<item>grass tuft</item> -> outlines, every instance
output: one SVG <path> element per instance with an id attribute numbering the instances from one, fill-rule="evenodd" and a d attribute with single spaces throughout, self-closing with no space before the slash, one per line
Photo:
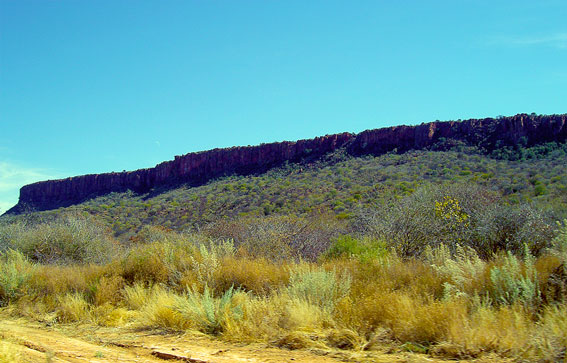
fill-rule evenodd
<path id="1" fill-rule="evenodd" d="M 208 334 L 217 335 L 222 332 L 230 321 L 240 320 L 243 314 L 242 307 L 234 303 L 233 298 L 235 292 L 231 286 L 220 298 L 213 297 L 207 285 L 205 285 L 204 292 L 200 293 L 195 289 L 187 289 L 185 296 L 177 297 L 174 307 L 190 324 L 199 330 Z"/>
<path id="2" fill-rule="evenodd" d="M 136 317 L 136 325 L 142 328 L 155 328 L 155 327 L 174 330 L 184 330 L 190 328 L 190 322 L 185 319 L 176 309 L 177 296 L 172 292 L 159 285 L 152 288 L 150 297 L 141 308 L 138 315 Z"/>
<path id="3" fill-rule="evenodd" d="M 84 296 L 78 293 L 69 293 L 58 299 L 59 307 L 57 311 L 57 317 L 59 321 L 64 322 L 72 322 L 91 321 L 90 307 Z"/>

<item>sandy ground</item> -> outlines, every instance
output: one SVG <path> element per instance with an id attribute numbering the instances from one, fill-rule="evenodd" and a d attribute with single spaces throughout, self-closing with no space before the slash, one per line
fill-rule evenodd
<path id="1" fill-rule="evenodd" d="M 271 347 L 266 344 L 232 344 L 195 333 L 170 333 L 162 331 L 142 331 L 125 328 L 111 328 L 88 325 L 63 325 L 51 326 L 21 318 L 16 318 L 0 313 L 0 340 L 7 342 L 19 351 L 22 362 L 160 362 L 175 361 L 199 363 L 230 362 L 310 362 L 318 363 L 339 362 L 442 362 L 424 355 L 409 353 L 388 354 L 376 352 L 357 352 L 310 350 L 290 350 Z M 477 362 L 495 361 L 488 359 L 484 359 Z"/>

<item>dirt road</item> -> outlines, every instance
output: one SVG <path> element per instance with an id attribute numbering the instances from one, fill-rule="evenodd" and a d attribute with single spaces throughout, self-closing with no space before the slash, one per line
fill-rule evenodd
<path id="1" fill-rule="evenodd" d="M 192 362 L 196 363 L 209 362 L 307 362 L 323 363 L 350 360 L 349 355 L 344 353 L 335 354 L 335 357 L 321 354 L 333 354 L 328 352 L 315 353 L 310 351 L 298 350 L 293 351 L 269 347 L 264 344 L 237 345 L 215 340 L 205 336 L 194 334 L 174 334 L 155 331 L 135 331 L 122 328 L 105 328 L 89 326 L 67 326 L 51 327 L 24 319 L 7 318 L 2 315 L 0 322 L 0 338 L 18 347 L 23 362 L 163 362 L 167 360 Z"/>
<path id="2" fill-rule="evenodd" d="M 111 328 L 88 325 L 66 325 L 50 326 L 25 319 L 11 317 L 0 313 L 0 341 L 17 351 L 21 362 L 176 362 L 208 363 L 241 362 L 311 362 L 316 363 L 345 362 L 440 362 L 424 355 L 408 353 L 386 354 L 375 352 L 354 352 L 311 350 L 288 350 L 271 347 L 265 344 L 232 344 L 195 333 L 187 333 L 179 334 L 160 331 L 142 331 L 124 328 Z"/>

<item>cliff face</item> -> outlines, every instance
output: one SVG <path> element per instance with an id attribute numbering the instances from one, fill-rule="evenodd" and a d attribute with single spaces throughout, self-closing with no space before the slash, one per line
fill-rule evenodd
<path id="1" fill-rule="evenodd" d="M 90 198 L 113 192 L 132 190 L 139 193 L 147 192 L 153 188 L 184 183 L 192 185 L 199 185 L 213 178 L 233 174 L 246 174 L 262 172 L 288 161 L 295 162 L 305 158 L 317 158 L 343 147 L 352 155 L 370 154 L 381 154 L 394 150 L 403 151 L 431 146 L 441 138 L 453 139 L 491 149 L 499 141 L 504 144 L 513 144 L 523 137 L 527 138 L 528 144 L 553 141 L 565 141 L 567 137 L 566 115 L 532 116 L 523 114 L 515 116 L 497 119 L 473 119 L 460 122 L 435 122 L 413 126 L 401 126 L 365 131 L 357 135 L 346 133 L 324 136 L 309 140 L 263 144 L 258 146 L 217 149 L 178 156 L 172 161 L 163 162 L 155 167 L 128 172 L 87 175 L 58 180 L 43 181 L 21 187 L 19 203 L 7 213 L 20 213 L 30 209 L 37 210 L 45 210 L 75 204 Z"/>
<path id="2" fill-rule="evenodd" d="M 565 141 L 567 133 L 566 119 L 567 115 L 531 116 L 524 114 L 496 119 L 491 118 L 460 121 L 435 122 L 413 126 L 401 126 L 365 131 L 357 135 L 355 141 L 349 148 L 350 153 L 360 154 L 367 153 L 380 154 L 396 149 L 400 151 L 423 148 L 430 146 L 442 138 L 459 140 L 472 145 L 476 145 L 491 150 L 499 142 L 505 145 L 516 144 L 521 138 L 526 137 L 529 146 L 543 142 Z"/>

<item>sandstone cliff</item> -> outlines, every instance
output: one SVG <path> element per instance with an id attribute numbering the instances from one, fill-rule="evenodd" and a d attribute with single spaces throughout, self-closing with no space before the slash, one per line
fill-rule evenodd
<path id="1" fill-rule="evenodd" d="M 489 150 L 498 142 L 505 144 L 516 144 L 520 138 L 525 137 L 529 145 L 552 141 L 564 142 L 567 138 L 566 115 L 541 116 L 520 114 L 515 116 L 496 119 L 491 118 L 460 121 L 435 122 L 412 126 L 399 126 L 365 131 L 359 134 L 343 133 L 294 142 L 284 142 L 265 144 L 255 146 L 218 149 L 176 156 L 174 160 L 161 163 L 152 168 L 127 172 L 86 175 L 57 180 L 50 180 L 27 185 L 21 188 L 19 203 L 7 213 L 19 213 L 29 210 L 46 210 L 78 203 L 87 199 L 109 193 L 130 190 L 140 193 L 147 192 L 154 188 L 172 186 L 181 184 L 198 185 L 206 182 L 211 179 L 225 175 L 259 173 L 286 162 L 297 162 L 305 158 L 317 158 L 343 147 L 352 155 L 387 153 L 395 149 L 400 152 L 412 149 L 419 149 L 434 145 L 440 138 L 453 139 L 479 146 Z"/>

